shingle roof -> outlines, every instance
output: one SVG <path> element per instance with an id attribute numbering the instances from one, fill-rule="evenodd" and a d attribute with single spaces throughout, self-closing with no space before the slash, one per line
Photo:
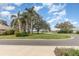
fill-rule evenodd
<path id="1" fill-rule="evenodd" d="M 6 30 L 10 29 L 10 27 L 5 25 L 0 24 L 0 29 L 5 29 Z"/>

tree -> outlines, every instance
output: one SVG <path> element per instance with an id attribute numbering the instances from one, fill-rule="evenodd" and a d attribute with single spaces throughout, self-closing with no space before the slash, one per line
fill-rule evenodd
<path id="1" fill-rule="evenodd" d="M 58 28 L 60 28 L 62 30 L 66 30 L 67 31 L 72 30 L 73 26 L 74 28 L 73 24 L 72 24 L 68 21 L 58 24 L 57 23 L 55 27 Z"/>
<path id="2" fill-rule="evenodd" d="M 40 15 L 35 11 L 34 7 L 27 9 L 26 7 L 26 9 L 28 13 L 29 14 L 27 18 L 29 19 L 29 23 L 30 31 L 32 34 L 33 32 L 34 27 L 33 29 L 34 24 L 36 24 L 36 22 L 40 20 Z M 30 16 L 30 17 L 29 18 L 29 16 Z"/>
<path id="3" fill-rule="evenodd" d="M 17 15 L 12 15 L 11 18 L 13 19 L 11 23 L 11 27 L 12 27 L 17 31 L 21 32 L 21 20 L 20 13 L 19 11 Z"/>
<path id="4" fill-rule="evenodd" d="M 37 31 L 38 34 L 40 30 L 45 30 L 43 31 L 47 30 L 50 31 L 50 27 L 48 23 L 46 21 L 42 20 L 39 21 L 34 24 L 34 27 Z"/>
<path id="5" fill-rule="evenodd" d="M 47 30 L 49 28 L 50 30 L 50 27 L 47 23 L 47 22 L 43 20 L 41 16 L 35 11 L 34 7 L 28 9 L 27 7 L 20 15 L 20 13 L 19 11 L 17 15 L 12 15 L 13 21 L 12 19 L 11 26 L 13 27 L 19 31 L 20 32 L 24 31 L 25 33 L 27 31 L 29 33 L 33 33 L 33 29 L 36 29 L 38 33 L 40 30 L 41 29 Z"/>

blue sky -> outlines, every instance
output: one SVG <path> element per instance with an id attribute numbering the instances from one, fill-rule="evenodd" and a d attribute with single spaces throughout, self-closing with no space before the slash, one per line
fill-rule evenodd
<path id="1" fill-rule="evenodd" d="M 33 6 L 35 7 L 35 9 L 37 12 L 38 13 L 43 17 L 43 19 L 47 21 L 50 25 L 51 29 L 54 29 L 55 23 L 56 25 L 58 21 L 59 23 L 62 22 L 66 21 L 70 21 L 74 26 L 79 27 L 79 4 L 75 3 L 70 3 L 66 4 L 62 3 L 63 4 L 59 3 L 8 3 L 10 4 L 6 3 L 0 3 L 0 19 L 5 20 L 6 20 L 9 25 L 12 20 L 11 17 L 12 14 L 17 14 L 18 11 L 23 12 L 25 8 L 29 8 Z"/>

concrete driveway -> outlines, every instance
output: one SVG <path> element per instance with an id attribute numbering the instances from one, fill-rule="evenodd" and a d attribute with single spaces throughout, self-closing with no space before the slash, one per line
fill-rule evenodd
<path id="1" fill-rule="evenodd" d="M 31 46 L 25 45 L 27 46 L 23 45 L 0 45 L 0 56 L 55 56 L 54 51 L 56 47 L 60 47 L 58 48 L 62 47 L 67 48 L 72 48 L 79 49 L 79 46 Z"/>
<path id="2" fill-rule="evenodd" d="M 29 46 L 25 45 L 27 46 L 19 45 L 0 45 L 0 56 L 54 56 L 54 52 L 53 52 L 55 48 L 54 46 Z"/>

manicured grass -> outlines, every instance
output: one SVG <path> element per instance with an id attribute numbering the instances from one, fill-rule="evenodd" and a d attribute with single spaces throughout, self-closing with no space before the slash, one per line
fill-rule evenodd
<path id="1" fill-rule="evenodd" d="M 0 36 L 0 39 L 66 39 L 72 37 L 68 34 L 47 34 L 41 33 L 43 34 L 34 34 L 24 37 L 17 37 L 14 35 L 10 35 Z"/>

